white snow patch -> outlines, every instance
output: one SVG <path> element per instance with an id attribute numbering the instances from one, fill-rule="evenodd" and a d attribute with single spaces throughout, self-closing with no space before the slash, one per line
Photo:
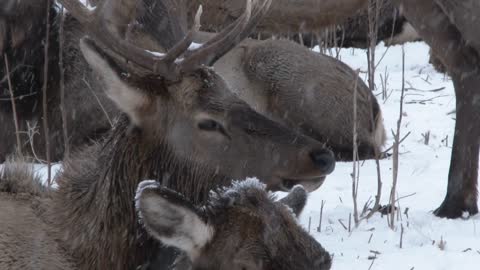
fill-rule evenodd
<path id="1" fill-rule="evenodd" d="M 189 48 L 187 49 L 191 51 L 196 50 L 202 47 L 203 45 L 204 44 L 192 42 L 189 47 Z"/>
<path id="2" fill-rule="evenodd" d="M 405 44 L 405 76 L 406 86 L 404 112 L 400 137 L 412 132 L 400 146 L 399 169 L 397 192 L 399 197 L 411 195 L 399 201 L 402 215 L 395 230 L 390 230 L 385 217 L 375 216 L 349 232 L 344 229 L 339 220 L 348 226 L 349 214 L 353 213 L 353 204 L 351 192 L 351 182 L 352 162 L 338 162 L 335 170 L 326 180 L 320 189 L 310 194 L 308 202 L 300 220 L 307 229 L 311 217 L 311 233 L 330 253 L 334 254 L 332 269 L 339 270 L 364 269 L 381 270 L 397 270 L 420 269 L 425 270 L 456 269 L 477 269 L 480 264 L 480 214 L 465 220 L 448 220 L 435 217 L 432 212 L 443 201 L 446 191 L 455 120 L 455 114 L 450 114 L 455 108 L 455 96 L 451 79 L 443 74 L 437 73 L 428 62 L 428 46 L 421 42 Z M 384 122 L 388 137 L 386 147 L 390 147 L 393 142 L 391 130 L 396 130 L 396 122 L 398 118 L 402 78 L 402 53 L 401 46 L 384 47 L 381 43 L 376 50 L 377 62 L 388 48 L 388 51 L 376 70 L 376 84 L 378 89 L 375 93 L 383 112 Z M 360 183 L 358 191 L 359 212 L 366 201 L 376 195 L 377 182 L 375 161 L 360 162 Z M 358 49 L 341 49 L 340 58 L 354 69 L 360 68 L 362 77 L 366 81 L 367 60 L 366 51 Z M 392 159 L 380 160 L 383 185 L 381 204 L 387 204 L 392 181 Z M 383 100 L 381 78 L 388 77 L 387 84 L 388 99 Z M 322 222 L 322 232 L 317 232 L 322 199 L 325 201 Z M 425 146 L 423 134 L 430 132 L 430 143 Z M 403 240 L 403 248 L 399 247 L 401 231 L 401 223 L 404 227 Z M 367 257 L 375 255 L 369 251 L 381 252 L 373 262 Z M 442 238 L 446 243 L 443 251 L 438 245 Z M 402 213 L 408 208 L 408 216 Z"/>

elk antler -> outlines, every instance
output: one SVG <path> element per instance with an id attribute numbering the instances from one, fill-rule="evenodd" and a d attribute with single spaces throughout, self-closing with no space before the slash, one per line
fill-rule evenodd
<path id="1" fill-rule="evenodd" d="M 194 71 L 203 65 L 211 65 L 246 37 L 253 29 L 268 10 L 272 0 L 265 0 L 260 4 L 255 0 L 246 0 L 246 10 L 239 18 L 220 33 L 197 49 L 189 50 L 193 40 L 193 34 L 200 27 L 201 6 L 197 12 L 195 26 L 188 32 L 186 36 L 165 54 L 153 53 L 132 44 L 123 38 L 127 28 L 134 18 L 137 2 L 136 0 L 108 0 L 94 8 L 88 8 L 77 0 L 59 0 L 64 6 L 85 28 L 86 32 L 91 38 L 105 47 L 105 51 L 117 59 L 123 59 L 126 68 L 133 73 L 142 76 L 160 76 L 170 80 L 178 80 L 183 73 Z M 183 53 L 185 59 L 178 59 Z"/>

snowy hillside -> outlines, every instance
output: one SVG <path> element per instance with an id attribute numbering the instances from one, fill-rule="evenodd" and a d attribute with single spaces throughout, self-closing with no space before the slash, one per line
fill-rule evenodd
<path id="1" fill-rule="evenodd" d="M 389 229 L 386 217 L 383 218 L 378 214 L 368 221 L 364 221 L 355 230 L 352 220 L 351 232 L 347 231 L 341 223 L 348 229 L 349 214 L 353 212 L 351 179 L 352 163 L 338 162 L 334 173 L 328 177 L 324 185 L 310 196 L 306 209 L 303 213 L 301 222 L 307 229 L 310 220 L 310 231 L 327 250 L 334 254 L 334 263 L 332 269 L 340 270 L 363 269 L 393 270 L 426 269 L 478 269 L 480 262 L 480 215 L 465 220 L 447 220 L 434 217 L 431 211 L 439 206 L 445 196 L 454 126 L 455 97 L 452 83 L 449 78 L 436 72 L 428 62 L 428 47 L 423 43 L 416 42 L 405 45 L 405 78 L 406 86 L 404 112 L 400 138 L 411 132 L 400 147 L 398 186 L 398 197 L 409 196 L 400 200 L 401 218 L 395 231 Z M 376 82 L 378 89 L 376 94 L 384 114 L 384 121 L 389 138 L 385 147 L 390 147 L 393 142 L 392 129 L 396 129 L 396 124 L 399 114 L 399 105 L 402 77 L 402 50 L 400 46 L 390 47 L 377 69 Z M 375 162 L 368 161 L 361 163 L 358 202 L 360 212 L 367 199 L 376 195 L 377 179 Z M 357 49 L 344 49 L 341 53 L 341 59 L 355 69 L 360 68 L 361 72 L 366 71 L 367 63 L 366 51 Z M 392 181 L 392 159 L 381 160 L 381 173 L 383 184 L 381 204 L 387 204 Z M 388 99 L 384 102 L 381 96 L 382 80 L 387 76 L 387 87 Z M 321 233 L 317 232 L 322 199 L 324 203 Z M 375 55 L 379 60 L 386 48 L 379 44 Z M 400 223 L 404 226 L 403 247 L 399 247 L 401 235 Z M 430 132 L 429 145 L 424 144 L 424 134 Z M 403 212 L 408 208 L 407 215 Z"/>

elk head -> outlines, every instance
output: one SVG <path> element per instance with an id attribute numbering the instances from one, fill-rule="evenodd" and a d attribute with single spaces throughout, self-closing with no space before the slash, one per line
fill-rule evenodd
<path id="1" fill-rule="evenodd" d="M 89 37 L 81 40 L 80 47 L 88 63 L 105 81 L 107 94 L 129 118 L 132 126 L 141 132 L 145 144 L 156 146 L 163 144 L 169 145 L 177 159 L 189 161 L 195 167 L 207 168 L 230 179 L 241 179 L 252 175 L 265 182 L 271 190 L 289 189 L 296 184 L 303 184 L 309 191 L 318 188 L 326 176 L 334 170 L 335 162 L 332 152 L 314 140 L 294 132 L 279 124 L 257 113 L 229 90 L 225 82 L 210 66 L 250 33 L 258 21 L 267 11 L 271 0 L 260 2 L 248 0 L 244 14 L 234 23 L 209 41 L 199 46 L 191 46 L 193 33 L 199 28 L 199 11 L 196 26 L 166 53 L 155 53 L 137 46 L 122 37 L 129 28 L 137 1 L 107 1 L 92 11 L 77 1 L 61 0 L 66 8 L 84 25 Z"/>
<path id="2" fill-rule="evenodd" d="M 266 193 L 264 185 L 253 179 L 248 179 L 242 182 L 234 182 L 232 186 L 212 192 L 206 204 L 202 206 L 194 206 L 182 196 L 154 181 L 144 181 L 139 184 L 136 199 L 136 207 L 141 220 L 149 234 L 166 245 L 175 247 L 185 252 L 186 256 L 178 261 L 175 269 L 244 270 L 308 270 L 330 269 L 331 257 L 325 249 L 297 223 L 293 214 L 298 215 L 306 204 L 307 192 L 300 186 L 295 186 L 288 196 L 277 202 L 273 195 Z"/>

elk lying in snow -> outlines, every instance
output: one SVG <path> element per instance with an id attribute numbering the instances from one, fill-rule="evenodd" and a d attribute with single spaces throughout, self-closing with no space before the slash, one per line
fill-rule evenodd
<path id="1" fill-rule="evenodd" d="M 313 52 L 298 44 L 284 40 L 263 41 L 251 40 L 246 40 L 217 61 L 214 66 L 216 71 L 226 80 L 232 90 L 257 111 L 302 133 L 326 144 L 334 153 L 338 160 L 351 160 L 353 156 L 353 129 L 354 117 L 353 94 L 357 90 L 357 124 L 359 159 L 366 159 L 373 158 L 379 153 L 385 141 L 385 131 L 380 107 L 375 97 L 354 71 L 344 63 L 331 57 Z M 212 34 L 201 33 L 196 36 L 198 41 L 202 41 Z"/>
<path id="2" fill-rule="evenodd" d="M 205 205 L 195 206 L 182 196 L 154 181 L 145 181 L 140 183 L 136 198 L 137 211 L 149 234 L 163 243 L 178 248 L 186 253 L 176 261 L 175 270 L 188 269 L 196 270 L 203 269 L 227 269 L 326 270 L 331 267 L 331 256 L 309 234 L 298 225 L 292 213 L 298 215 L 306 204 L 307 194 L 303 187 L 297 186 L 284 198 L 278 201 L 265 191 L 265 186 L 256 180 L 251 179 L 241 182 L 235 182 L 231 187 L 212 192 Z"/>
<path id="3" fill-rule="evenodd" d="M 136 222 L 133 200 L 139 179 L 158 179 L 163 185 L 180 193 L 196 204 L 206 199 L 208 191 L 220 185 L 227 185 L 234 179 L 256 176 L 267 184 L 268 188 L 274 190 L 291 188 L 296 184 L 303 184 L 309 191 L 317 188 L 335 167 L 334 155 L 317 141 L 293 131 L 256 112 L 230 91 L 223 79 L 208 66 L 247 36 L 268 8 L 270 1 L 253 2 L 249 0 L 244 14 L 231 26 L 199 48 L 189 50 L 192 40 L 191 31 L 165 54 L 151 53 L 121 38 L 132 17 L 137 1 L 107 1 L 92 11 L 79 2 L 62 0 L 63 4 L 84 27 L 90 38 L 83 38 L 79 45 L 87 61 L 106 84 L 106 93 L 123 113 L 104 140 L 81 151 L 65 161 L 64 170 L 57 178 L 58 189 L 53 200 L 50 217 L 62 240 L 82 269 L 135 269 L 154 260 L 161 249 L 158 243 L 148 238 Z"/>
<path id="4" fill-rule="evenodd" d="M 201 207 L 195 206 L 181 195 L 153 181 L 145 181 L 140 183 L 137 190 L 136 201 L 137 210 L 148 233 L 166 245 L 178 248 L 184 252 L 177 259 L 173 267 L 176 270 L 216 269 L 220 270 L 235 269 L 276 269 L 281 270 L 306 269 L 325 270 L 330 269 L 331 257 L 319 243 L 297 224 L 292 212 L 297 216 L 306 204 L 307 194 L 303 187 L 297 186 L 283 199 L 276 201 L 274 197 L 266 192 L 265 186 L 256 180 L 248 179 L 210 193 L 208 200 Z M 19 270 L 68 270 L 81 269 L 74 262 L 68 251 L 62 248 L 63 243 L 57 241 L 59 236 L 55 226 L 45 223 L 41 211 L 35 202 L 48 200 L 49 195 L 36 178 L 32 166 L 18 162 L 6 164 L 4 173 L 0 176 L 0 252 L 0 269 Z"/>

